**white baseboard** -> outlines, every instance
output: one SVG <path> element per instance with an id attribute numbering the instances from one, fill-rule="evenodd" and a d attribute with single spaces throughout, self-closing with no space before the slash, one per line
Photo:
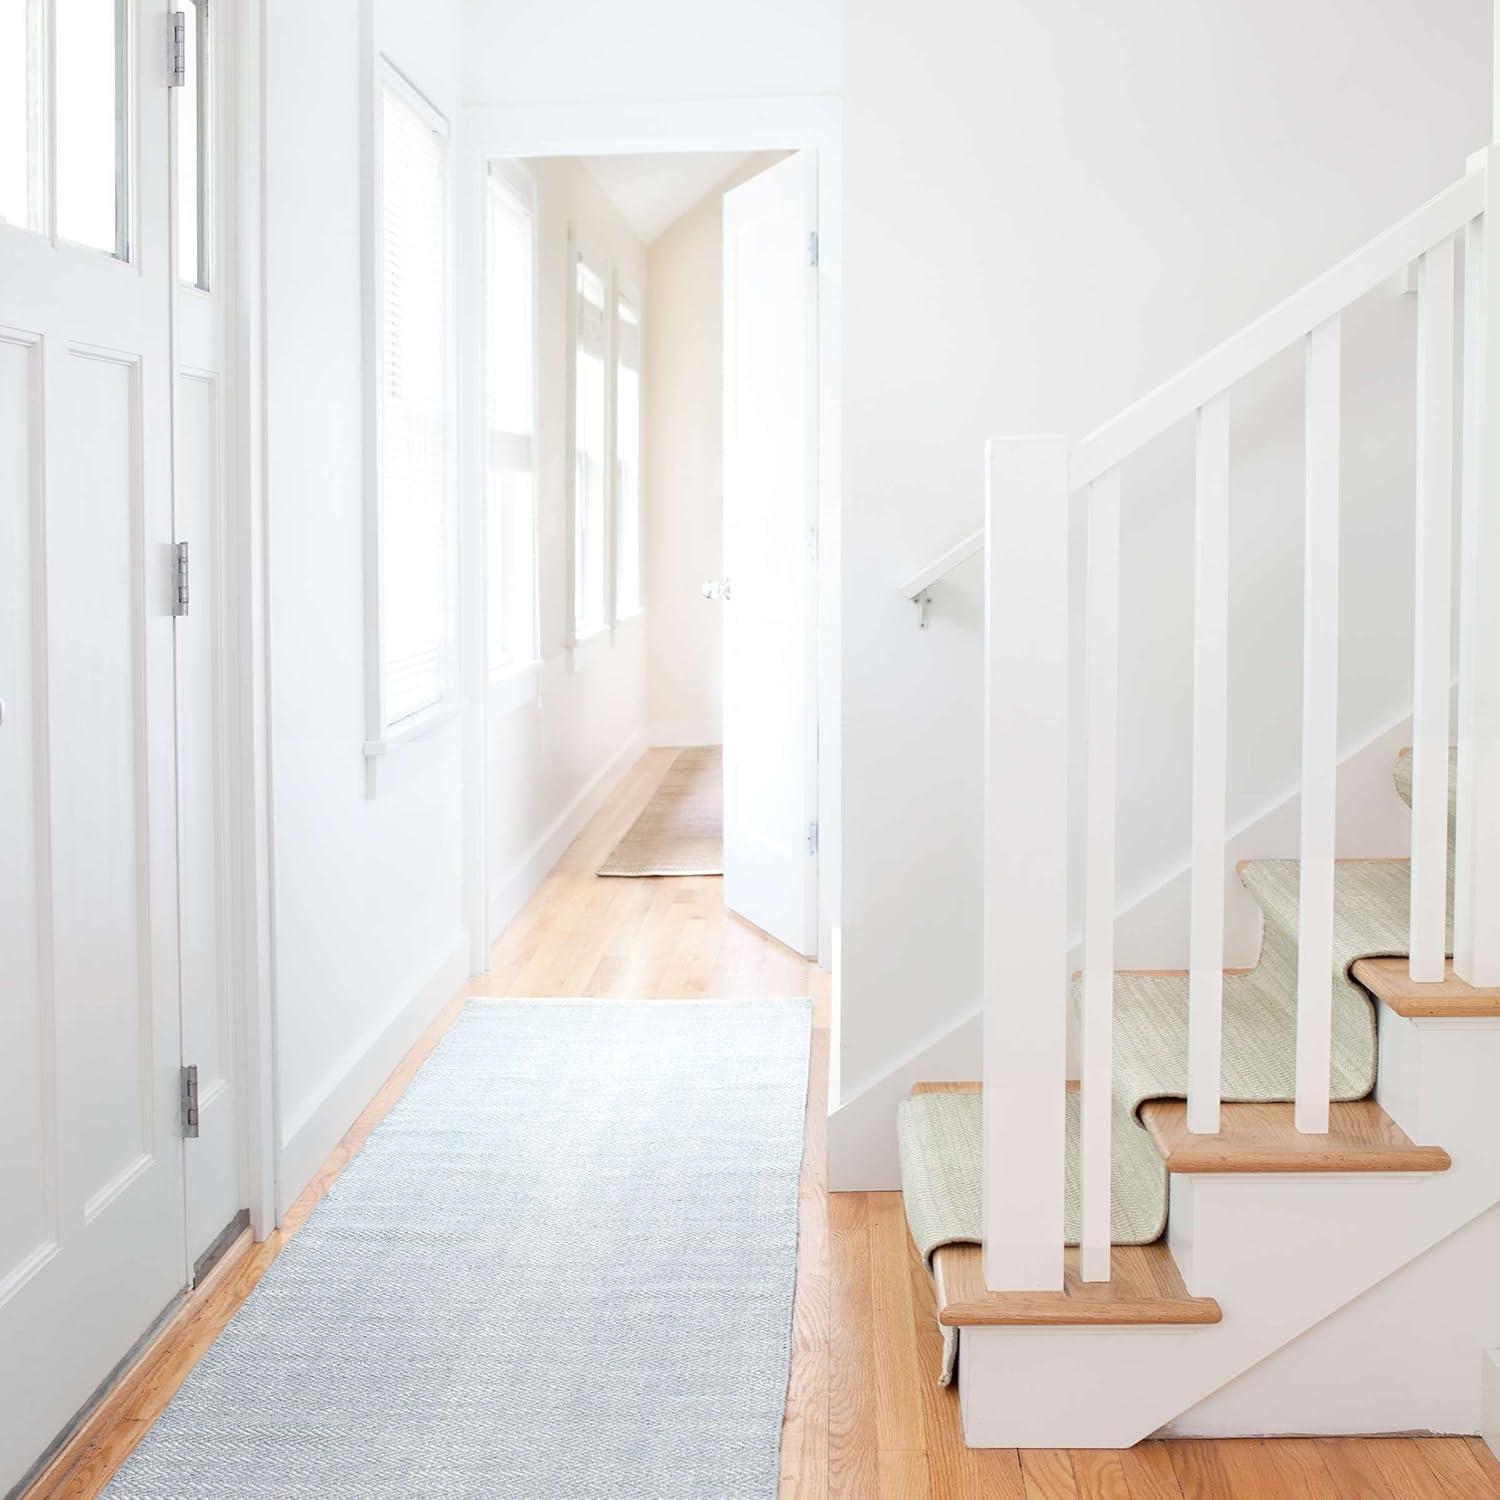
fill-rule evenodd
<path id="1" fill-rule="evenodd" d="M 428 969 L 425 977 L 411 985 L 410 997 L 357 1054 L 347 1059 L 340 1074 L 319 1099 L 289 1129 L 279 1155 L 277 1178 L 277 1224 L 418 1037 L 469 976 L 469 937 L 460 932 Z"/>
<path id="2" fill-rule="evenodd" d="M 693 721 L 689 720 L 665 721 L 652 725 L 648 732 L 648 744 L 653 747 L 681 747 L 714 745 L 722 743 L 723 736 L 722 721 L 718 719 Z"/>
<path id="3" fill-rule="evenodd" d="M 916 1082 L 977 1079 L 980 1070 L 982 1005 L 978 1002 L 943 1033 L 921 1043 L 887 1072 L 839 1106 L 829 1120 L 828 1165 L 830 1188 L 847 1191 L 898 1190 L 900 1183 L 894 1124 L 896 1107 Z M 1340 857 L 1368 858 L 1402 856 L 1409 852 L 1410 815 L 1394 789 L 1392 770 L 1398 751 L 1411 743 L 1410 719 L 1405 717 L 1347 753 L 1339 766 L 1337 845 Z M 1241 823 L 1226 840 L 1225 965 L 1245 968 L 1257 962 L 1260 944 L 1260 911 L 1235 874 L 1237 862 L 1251 858 L 1297 857 L 1301 795 L 1296 787 Z M 1160 873 L 1135 894 L 1126 896 L 1116 918 L 1116 964 L 1121 969 L 1185 969 L 1189 926 L 1189 868 L 1184 866 Z M 1068 1075 L 1077 1076 L 1075 1048 L 1076 1025 L 1069 1025 Z M 1081 967 L 1081 944 L 1076 943 L 1068 961 L 1071 970 Z"/>
<path id="4" fill-rule="evenodd" d="M 512 870 L 491 886 L 488 904 L 489 943 L 493 942 L 524 905 L 572 841 L 605 802 L 625 773 L 635 764 L 648 746 L 647 735 L 635 736 L 575 795 Z"/>
<path id="5" fill-rule="evenodd" d="M 896 1109 L 917 1082 L 960 1081 L 977 1079 L 982 1039 L 982 1013 L 978 1007 L 952 1028 L 918 1047 L 893 1069 L 830 1114 L 828 1121 L 827 1167 L 829 1191 L 887 1191 L 901 1188 L 895 1132 Z"/>

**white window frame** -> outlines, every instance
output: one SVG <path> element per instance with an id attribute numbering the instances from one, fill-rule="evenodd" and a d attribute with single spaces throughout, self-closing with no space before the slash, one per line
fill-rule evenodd
<path id="1" fill-rule="evenodd" d="M 512 706 L 527 699 L 525 694 L 506 693 L 502 686 L 511 680 L 533 677 L 541 655 L 540 588 L 540 546 L 538 474 L 540 407 L 540 309 L 539 286 L 540 250 L 539 204 L 535 177 L 520 161 L 494 158 L 485 165 L 483 222 L 485 239 L 484 282 L 485 396 L 483 405 L 485 440 L 484 500 L 486 537 L 485 574 L 485 657 L 492 705 Z M 488 384 L 491 369 L 489 358 L 492 321 L 489 242 L 491 193 L 498 186 L 528 218 L 530 246 L 530 290 L 528 314 L 530 322 L 530 433 L 525 435 L 508 433 L 492 424 Z M 529 517 L 522 524 L 530 530 L 529 603 L 529 632 L 519 641 L 507 638 L 505 651 L 497 657 L 491 656 L 491 613 L 496 607 L 497 585 L 491 574 L 490 528 L 497 519 L 491 488 L 496 473 L 506 471 L 528 471 L 532 479 Z"/>
<path id="2" fill-rule="evenodd" d="M 454 319 L 454 236 L 452 131 L 446 116 L 383 54 L 376 63 L 369 123 L 371 146 L 366 187 L 369 252 L 366 258 L 366 375 L 367 407 L 365 597 L 366 758 L 369 762 L 412 740 L 421 738 L 455 718 L 461 707 L 458 612 L 458 512 L 456 488 L 456 399 Z M 383 397 L 380 374 L 385 335 L 383 297 L 383 105 L 389 91 L 414 110 L 444 141 L 443 203 L 444 323 L 444 493 L 446 513 L 445 614 L 441 688 L 438 698 L 393 722 L 387 716 L 382 610 L 382 509 Z"/>
<path id="3" fill-rule="evenodd" d="M 608 585 L 611 623 L 618 625 L 638 618 L 645 613 L 644 578 L 644 497 L 643 468 L 644 392 L 643 363 L 643 305 L 640 291 L 616 273 L 610 293 L 609 435 L 611 451 L 609 468 L 611 555 Z M 621 579 L 624 575 L 624 560 L 621 553 L 625 530 L 621 523 L 623 480 L 619 444 L 620 425 L 619 378 L 629 343 L 634 342 L 634 369 L 637 385 L 636 454 L 636 510 L 635 605 L 630 610 L 620 610 Z M 633 334 L 625 333 L 619 307 L 628 303 L 635 315 Z"/>
<path id="4" fill-rule="evenodd" d="M 613 447 L 613 352 L 611 304 L 613 277 L 609 263 L 581 240 L 575 228 L 570 228 L 568 263 L 568 328 L 567 361 L 568 410 L 566 459 L 568 510 L 568 640 L 575 668 L 591 658 L 596 646 L 612 641 L 613 545 L 611 514 Z M 577 382 L 580 293 L 578 287 L 578 270 L 581 263 L 598 279 L 602 289 L 602 360 L 604 376 L 604 442 L 601 507 L 601 594 L 598 617 L 580 622 L 578 577 L 582 534 L 577 460 L 579 407 Z"/>

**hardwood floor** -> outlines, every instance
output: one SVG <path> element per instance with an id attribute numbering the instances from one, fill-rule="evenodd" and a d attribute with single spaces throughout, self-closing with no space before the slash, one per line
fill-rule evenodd
<path id="1" fill-rule="evenodd" d="M 910 1245 L 898 1193 L 826 1193 L 827 975 L 724 911 L 718 878 L 607 879 L 592 872 L 644 806 L 670 761 L 672 752 L 652 751 L 636 766 L 495 945 L 491 970 L 456 996 L 382 1088 L 291 1210 L 283 1229 L 258 1246 L 244 1241 L 184 1308 L 29 1492 L 32 1497 L 97 1495 L 335 1177 L 390 1107 L 470 995 L 726 998 L 807 994 L 814 996 L 814 1054 L 801 1192 L 801 1221 L 791 1369 L 782 1450 L 782 1500 L 863 1497 L 884 1500 L 1014 1497 L 1018 1500 L 1237 1500 L 1291 1496 L 1406 1500 L 1413 1496 L 1500 1496 L 1500 1467 L 1478 1439 L 1315 1439 L 1145 1443 L 1128 1452 L 968 1451 L 960 1438 L 956 1393 L 935 1385 L 939 1343 L 929 1278 Z"/>

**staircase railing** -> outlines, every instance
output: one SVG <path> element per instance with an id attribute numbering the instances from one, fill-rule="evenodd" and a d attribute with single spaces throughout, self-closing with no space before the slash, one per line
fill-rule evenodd
<path id="1" fill-rule="evenodd" d="M 1188 1129 L 1213 1134 L 1220 1126 L 1226 800 L 1229 417 L 1233 387 L 1281 351 L 1301 342 L 1305 361 L 1305 534 L 1299 928 L 1295 1116 L 1299 1131 L 1328 1131 L 1332 1008 L 1340 468 L 1341 313 L 1384 280 L 1417 265 L 1417 478 L 1411 978 L 1444 979 L 1452 578 L 1455 239 L 1464 236 L 1462 523 L 1456 969 L 1471 984 L 1500 983 L 1500 591 L 1500 466 L 1489 459 L 1500 439 L 1500 330 L 1484 308 L 1500 308 L 1500 247 L 1485 245 L 1483 218 L 1494 151 L 1484 152 L 1458 182 L 1101 427 L 1073 444 L 1060 435 L 998 438 L 988 442 L 984 528 L 902 585 L 920 605 L 943 574 L 979 550 L 985 565 L 984 1273 L 992 1290 L 1058 1289 L 1064 1285 L 1065 1053 L 1068 981 L 1069 499 L 1085 501 L 1086 595 L 1083 606 L 1085 788 L 1083 862 L 1079 1276 L 1092 1281 L 1110 1277 L 1116 788 L 1116 719 L 1122 471 L 1133 454 L 1180 422 L 1196 423 L 1189 984 Z"/>

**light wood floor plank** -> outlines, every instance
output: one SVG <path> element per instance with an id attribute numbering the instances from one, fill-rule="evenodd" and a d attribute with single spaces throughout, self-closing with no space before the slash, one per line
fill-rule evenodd
<path id="1" fill-rule="evenodd" d="M 1341 1500 L 1394 1500 L 1394 1493 L 1387 1485 L 1363 1439 L 1342 1437 L 1316 1439 L 1317 1445 Z"/>
<path id="2" fill-rule="evenodd" d="M 1338 1491 L 1315 1441 L 1307 1438 L 1266 1441 L 1265 1446 L 1269 1462 L 1276 1476 L 1280 1494 L 1287 1496 L 1289 1500 L 1336 1500 Z"/>
<path id="3" fill-rule="evenodd" d="M 1146 1441 L 1120 1453 L 1121 1462 L 1130 1490 L 1131 1500 L 1181 1500 L 1182 1492 L 1173 1469 L 1169 1453 L 1162 1442 Z"/>
<path id="4" fill-rule="evenodd" d="M 1070 1456 L 1076 1492 L 1080 1500 L 1133 1500 L 1127 1478 L 1119 1454 L 1110 1450 L 1085 1449 L 1072 1451 Z"/>
<path id="5" fill-rule="evenodd" d="M 1486 1500 L 1500 1492 L 1491 1473 L 1481 1465 L 1469 1441 L 1461 1438 L 1437 1438 L 1415 1444 L 1425 1463 L 1441 1487 L 1440 1493 L 1458 1500 Z"/>
<path id="6" fill-rule="evenodd" d="M 1076 1500 L 1078 1493 L 1070 1453 L 1064 1450 L 1030 1450 L 1021 1450 L 1020 1457 L 1027 1500 Z"/>

